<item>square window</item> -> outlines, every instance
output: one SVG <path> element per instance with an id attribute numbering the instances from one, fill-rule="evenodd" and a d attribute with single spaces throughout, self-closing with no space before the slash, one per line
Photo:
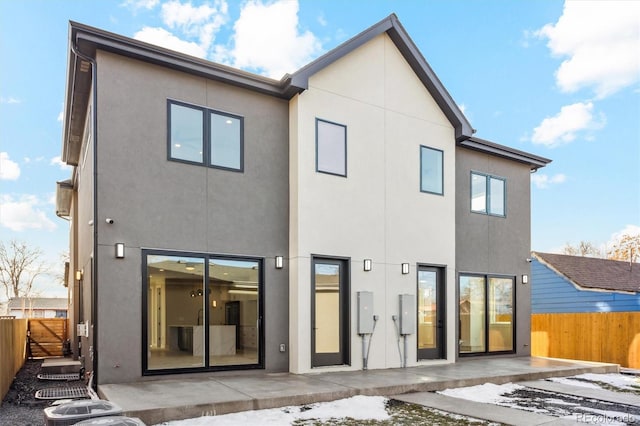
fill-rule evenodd
<path id="1" fill-rule="evenodd" d="M 505 216 L 506 180 L 503 178 L 496 177 L 475 172 L 471 172 L 471 212 L 487 214 L 495 216 Z"/>
<path id="2" fill-rule="evenodd" d="M 243 171 L 244 135 L 244 119 L 240 116 L 216 111 L 201 107 L 192 106 L 168 100 L 168 160 L 173 160 L 198 164 L 211 167 L 237 171 Z"/>
<path id="3" fill-rule="evenodd" d="M 442 195 L 443 193 L 443 151 L 431 148 L 422 145 L 420 148 L 421 153 L 420 162 L 421 171 L 420 182 L 420 190 L 424 192 Z"/>
<path id="4" fill-rule="evenodd" d="M 346 126 L 318 119 L 316 119 L 316 171 L 346 177 L 347 173 L 346 166 L 347 155 Z"/>

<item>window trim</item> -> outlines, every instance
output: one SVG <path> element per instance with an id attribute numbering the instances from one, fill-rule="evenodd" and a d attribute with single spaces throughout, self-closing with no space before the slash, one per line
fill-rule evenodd
<path id="1" fill-rule="evenodd" d="M 175 374 L 213 372 L 218 371 L 235 371 L 261 369 L 265 369 L 265 337 L 266 333 L 265 312 L 265 291 L 266 263 L 264 257 L 225 254 L 206 252 L 155 249 L 141 248 L 141 255 L 141 313 L 142 331 L 141 340 L 141 376 L 171 375 Z M 220 259 L 257 262 L 260 268 L 258 288 L 258 321 L 259 325 L 258 336 L 258 356 L 257 363 L 253 364 L 219 365 L 211 366 L 209 356 L 205 357 L 205 362 L 204 366 L 155 369 L 149 369 L 148 362 L 149 333 L 148 324 L 149 315 L 148 302 L 148 255 L 202 258 L 204 263 L 204 268 L 203 272 L 205 280 L 203 285 L 205 289 L 204 297 L 209 298 L 209 268 L 211 259 Z M 205 341 L 205 346 L 209 346 L 209 336 L 207 335 Z"/>
<path id="2" fill-rule="evenodd" d="M 469 182 L 470 182 L 470 210 L 472 213 L 505 218 L 507 217 L 507 178 L 486 173 L 471 170 Z M 485 184 L 485 206 L 484 210 L 473 210 L 473 175 L 483 176 L 486 179 Z M 491 213 L 491 179 L 495 180 L 499 180 L 503 182 L 503 214 Z"/>
<path id="3" fill-rule="evenodd" d="M 323 119 L 316 117 L 315 120 L 315 168 L 317 173 L 321 173 L 336 176 L 347 178 L 348 172 L 348 144 L 347 129 L 347 125 L 342 124 L 334 122 L 329 120 Z M 318 123 L 322 122 L 345 128 L 344 129 L 344 174 L 336 173 L 319 169 L 319 146 Z"/>
<path id="4" fill-rule="evenodd" d="M 241 173 L 244 173 L 244 156 L 245 152 L 244 145 L 244 116 L 228 112 L 205 107 L 167 98 L 167 160 L 187 164 L 198 165 L 216 169 L 224 170 Z M 171 136 L 172 120 L 171 109 L 172 105 L 175 105 L 200 111 L 202 115 L 202 156 L 203 160 L 201 162 L 172 157 L 171 153 L 172 143 Z M 211 160 L 211 154 L 212 150 L 211 141 L 211 114 L 213 114 L 238 119 L 240 123 L 239 146 L 239 153 L 240 157 L 239 168 L 229 167 L 213 164 Z"/>
<path id="5" fill-rule="evenodd" d="M 492 356 L 492 355 L 515 354 L 517 351 L 517 343 L 516 339 L 517 335 L 517 282 L 516 275 L 502 274 L 488 274 L 469 272 L 461 272 L 458 274 L 456 294 L 457 292 L 457 323 L 460 324 L 460 277 L 482 277 L 484 281 L 484 343 L 485 347 L 484 351 L 474 352 L 460 352 L 460 345 L 457 345 L 457 353 L 459 357 Z M 507 278 L 512 280 L 512 329 L 512 349 L 504 351 L 489 351 L 490 328 L 489 293 L 489 282 L 490 278 Z M 459 324 L 456 332 L 458 338 L 460 342 L 460 325 Z"/>
<path id="6" fill-rule="evenodd" d="M 444 179 L 444 150 L 439 149 L 420 144 L 420 176 L 419 180 L 420 186 L 420 192 L 424 193 L 444 196 L 444 188 L 445 184 Z M 423 156 L 422 158 L 423 149 L 441 153 L 441 175 L 440 179 L 441 187 L 441 191 L 437 192 L 425 190 L 423 188 L 422 174 L 423 166 Z"/>

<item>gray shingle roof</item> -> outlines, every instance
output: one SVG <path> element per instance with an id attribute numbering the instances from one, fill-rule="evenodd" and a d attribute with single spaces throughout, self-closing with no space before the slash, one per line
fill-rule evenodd
<path id="1" fill-rule="evenodd" d="M 640 264 L 605 259 L 535 252 L 532 255 L 542 263 L 566 278 L 577 286 L 587 289 L 595 289 L 613 291 L 619 291 L 640 293 Z"/>

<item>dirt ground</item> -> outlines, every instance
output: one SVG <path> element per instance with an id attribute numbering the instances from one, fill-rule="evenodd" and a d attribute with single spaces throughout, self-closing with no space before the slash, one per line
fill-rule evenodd
<path id="1" fill-rule="evenodd" d="M 75 386 L 85 383 L 81 381 L 70 381 L 66 382 L 54 381 L 41 381 L 36 377 L 40 372 L 42 360 L 27 360 L 16 376 L 7 394 L 4 398 L 0 407 L 0 425 L 40 426 L 44 424 L 43 409 L 49 405 L 51 401 L 35 399 L 35 394 L 37 390 L 52 387 Z"/>

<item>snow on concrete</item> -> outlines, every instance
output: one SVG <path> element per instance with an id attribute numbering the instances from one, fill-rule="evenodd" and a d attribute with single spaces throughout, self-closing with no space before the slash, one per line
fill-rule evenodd
<path id="1" fill-rule="evenodd" d="M 311 404 L 303 406 L 293 406 L 281 408 L 249 411 L 216 416 L 208 416 L 178 421 L 166 422 L 161 425 L 174 426 L 203 426 L 207 425 L 226 426 L 243 426 L 249 424 L 272 425 L 290 425 L 296 420 L 313 419 L 324 420 L 344 418 L 348 417 L 357 420 L 387 420 L 391 418 L 386 409 L 386 403 L 388 399 L 378 396 L 355 396 L 353 397 L 330 402 Z"/>
<path id="2" fill-rule="evenodd" d="M 503 396 L 525 387 L 511 383 L 500 385 L 485 383 L 486 384 L 460 388 L 447 389 L 438 393 L 448 396 L 458 398 L 484 403 L 495 404 L 508 404 L 510 399 Z"/>
<path id="3" fill-rule="evenodd" d="M 640 377 L 620 374 L 601 374 L 587 373 L 579 375 L 563 378 L 549 378 L 553 381 L 578 386 L 600 389 L 602 387 L 593 382 L 602 382 L 624 390 L 637 390 L 640 385 Z"/>

